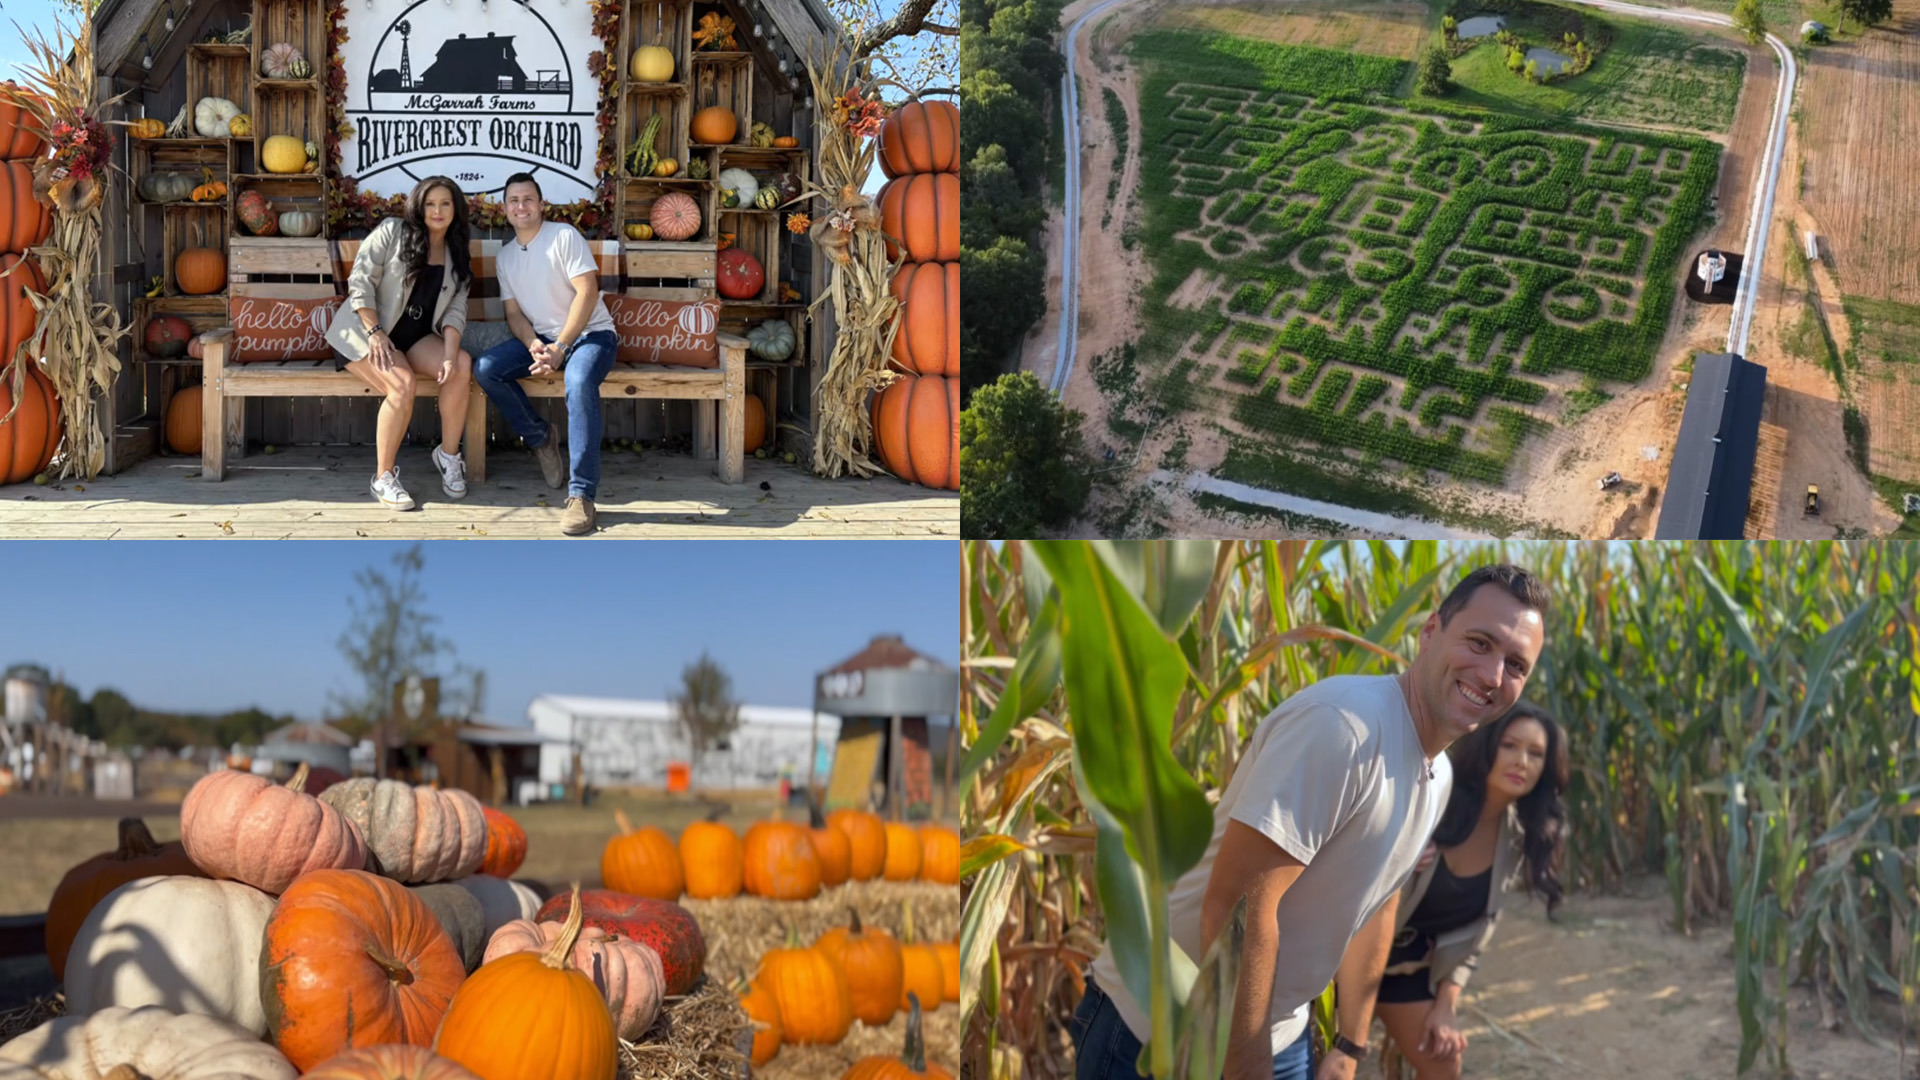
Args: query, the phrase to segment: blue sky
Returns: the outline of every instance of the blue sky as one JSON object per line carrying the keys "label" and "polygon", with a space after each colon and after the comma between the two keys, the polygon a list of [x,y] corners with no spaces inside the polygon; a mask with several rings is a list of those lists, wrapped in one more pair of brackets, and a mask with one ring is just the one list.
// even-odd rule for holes
{"label": "blue sky", "polygon": [[[813,674],[860,650],[875,633],[900,633],[910,645],[953,665],[959,660],[959,547],[951,542],[653,541],[582,545],[526,543],[427,545],[423,582],[428,605],[462,661],[488,670],[487,713],[498,720],[523,723],[527,701],[542,692],[662,699],[704,647],[731,674],[737,698],[755,704],[810,707]],[[27,660],[42,663],[88,694],[110,685],[145,707],[213,712],[256,705],[272,713],[319,719],[332,690],[351,689],[351,679],[335,643],[348,624],[355,572],[366,565],[387,568],[402,544],[181,542],[128,547],[74,542],[4,543],[5,609],[28,617],[0,617],[0,667]]]}

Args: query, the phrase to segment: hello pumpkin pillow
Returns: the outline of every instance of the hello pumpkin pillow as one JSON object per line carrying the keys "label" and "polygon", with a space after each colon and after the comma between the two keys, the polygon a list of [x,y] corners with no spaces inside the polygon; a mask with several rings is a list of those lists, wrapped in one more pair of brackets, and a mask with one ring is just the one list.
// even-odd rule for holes
{"label": "hello pumpkin pillow", "polygon": [[334,352],[326,339],[326,331],[344,298],[332,296],[309,299],[287,299],[237,296],[230,299],[230,316],[234,330],[233,363],[330,359]]}
{"label": "hello pumpkin pillow", "polygon": [[614,323],[619,342],[616,360],[625,363],[658,364],[707,368],[719,367],[717,337],[719,302],[714,299],[672,299],[603,293],[603,300]]}

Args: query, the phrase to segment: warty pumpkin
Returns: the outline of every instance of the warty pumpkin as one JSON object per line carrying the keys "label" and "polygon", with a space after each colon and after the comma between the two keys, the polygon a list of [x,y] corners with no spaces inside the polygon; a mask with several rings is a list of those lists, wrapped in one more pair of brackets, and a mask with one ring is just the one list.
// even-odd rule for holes
{"label": "warty pumpkin", "polygon": [[610,889],[623,893],[666,901],[677,901],[684,891],[685,881],[680,855],[672,839],[661,829],[651,826],[634,828],[623,809],[615,812],[620,833],[608,842],[602,856],[602,880]]}
{"label": "warty pumpkin", "polygon": [[[580,931],[570,955],[572,965],[594,983],[613,1016],[616,1034],[630,1041],[638,1041],[653,1024],[664,997],[664,972],[657,952],[644,944],[614,937],[596,927],[584,926]],[[543,953],[553,947],[566,927],[562,923],[525,921],[510,922],[493,935],[486,948],[485,963],[515,953]]]}
{"label": "warty pumpkin", "polygon": [[698,899],[728,899],[738,895],[743,887],[742,841],[731,826],[712,819],[688,824],[678,840],[678,851],[684,871],[686,895]]}
{"label": "warty pumpkin", "polygon": [[426,905],[454,945],[461,958],[464,971],[469,974],[481,965],[491,935],[485,924],[485,913],[478,899],[456,881],[409,886],[408,890]]}
{"label": "warty pumpkin", "polygon": [[897,257],[904,246],[907,260],[913,262],[953,262],[959,259],[960,234],[959,176],[953,173],[917,173],[887,181],[878,196],[883,232],[888,237],[889,257]]}
{"label": "warty pumpkin", "polygon": [[957,885],[959,880],[960,840],[957,831],[941,825],[925,824],[918,829],[922,852],[922,861],[920,875],[923,880],[939,884]]}
{"label": "warty pumpkin", "polygon": [[478,1076],[463,1066],[435,1054],[427,1048],[408,1044],[392,1044],[349,1050],[328,1060],[304,1075],[304,1080],[481,1080]]}
{"label": "warty pumpkin", "polygon": [[401,781],[358,778],[328,787],[319,798],[361,829],[368,845],[368,870],[407,883],[426,883],[464,878],[477,870],[487,854],[487,826],[479,801],[460,789],[409,785]]}
{"label": "warty pumpkin", "polygon": [[887,853],[882,875],[885,880],[897,882],[911,881],[919,876],[922,862],[922,850],[920,836],[912,826],[898,822],[887,822],[884,826],[887,838]]}
{"label": "warty pumpkin", "polygon": [[829,957],[839,968],[847,984],[854,1016],[868,1026],[883,1026],[891,1021],[898,1009],[904,990],[904,970],[900,944],[886,930],[876,927],[863,927],[857,910],[849,908],[850,921],[847,927],[836,927],[823,934],[814,945],[816,949]]}
{"label": "warty pumpkin", "polygon": [[750,1054],[752,1064],[757,1067],[765,1064],[776,1056],[782,1041],[782,1030],[778,1000],[765,984],[757,980],[749,982],[743,979],[736,987],[742,1008],[750,1020],[753,1032]]}
{"label": "warty pumpkin", "polygon": [[880,876],[886,860],[886,836],[883,823],[879,816],[869,811],[844,809],[831,812],[827,817],[829,825],[839,829],[848,837],[850,849],[850,871],[854,881],[868,881]]}
{"label": "warty pumpkin", "polygon": [[80,1015],[111,1006],[136,1007],[156,1004],[173,1012],[207,1014],[237,1025],[258,1036],[267,1032],[260,991],[260,956],[263,934],[274,908],[273,898],[249,885],[194,876],[146,877],[120,886],[95,906],[75,935],[64,970],[68,1009]]}
{"label": "warty pumpkin", "polygon": [[953,378],[959,375],[960,323],[960,267],[958,263],[906,263],[891,277],[890,292],[900,301],[899,326],[894,339],[890,358],[898,369],[910,374],[937,375]]}
{"label": "warty pumpkin", "polygon": [[107,1007],[89,1015],[70,1014],[50,1021],[0,1046],[0,1080],[123,1080],[130,1071],[142,1080],[295,1080],[298,1070],[276,1049],[239,1026],[198,1013],[177,1014],[155,1005],[138,1008]]}
{"label": "warty pumpkin", "polygon": [[519,870],[527,855],[527,838],[524,828],[512,817],[491,807],[482,806],[486,826],[487,838],[485,856],[478,872],[485,875],[508,879]]}
{"label": "warty pumpkin", "polygon": [[[586,924],[603,929],[613,936],[651,946],[661,959],[666,980],[666,993],[671,996],[684,995],[696,984],[704,968],[707,948],[697,920],[686,909],[675,903],[604,890],[585,890],[580,896]],[[535,918],[543,922],[564,918],[568,910],[568,897],[554,896],[543,904]]]}
{"label": "warty pumpkin", "polygon": [[584,923],[577,883],[570,898],[568,918],[555,942],[545,953],[515,952],[487,963],[458,989],[441,1025],[433,1047],[443,1056],[484,1074],[487,1080],[613,1080],[618,1065],[615,1021],[598,987],[569,961]]}
{"label": "warty pumpkin", "polygon": [[960,425],[959,380],[930,375],[900,377],[871,400],[874,444],[883,465],[901,479],[944,490],[959,490],[959,445]]}
{"label": "warty pumpkin", "polygon": [[822,885],[831,887],[845,883],[851,876],[851,843],[845,832],[831,825],[825,820],[810,790],[807,795],[810,818],[809,835],[813,842],[820,867]]}
{"label": "warty pumpkin", "polygon": [[789,921],[786,947],[769,951],[763,957],[756,979],[766,984],[779,1004],[783,1043],[791,1045],[832,1045],[845,1038],[853,1019],[851,1000],[847,985],[833,961],[824,952],[800,946],[796,927]]}
{"label": "warty pumpkin", "polygon": [[56,977],[64,980],[68,953],[83,922],[102,899],[125,884],[146,877],[179,876],[204,877],[179,842],[157,843],[141,818],[129,817],[118,820],[118,846],[113,850],[92,857],[69,869],[56,887],[49,902],[44,933],[47,957]]}
{"label": "warty pumpkin", "polygon": [[181,806],[182,841],[193,862],[212,877],[240,881],[270,893],[282,893],[303,874],[322,870],[359,869],[366,865],[367,849],[358,828],[327,804],[301,791],[310,767],[303,762],[285,787],[246,772],[225,770],[209,774],[193,785]]}
{"label": "warty pumpkin", "polygon": [[300,878],[283,894],[267,926],[261,962],[261,992],[270,1038],[297,1067],[305,1070],[349,1048],[394,1043],[429,1044],[465,974],[459,952],[426,904],[397,882],[360,870],[319,870]]}
{"label": "warty pumpkin", "polygon": [[937,953],[931,947],[919,942],[914,932],[912,901],[902,900],[903,913],[901,947],[903,970],[903,993],[899,1002],[899,1009],[904,1012],[909,1008],[908,995],[917,995],[928,1010],[937,1009],[944,996],[945,980]]}
{"label": "warty pumpkin", "polygon": [[917,173],[958,173],[960,164],[959,111],[953,103],[941,101],[912,101],[894,109],[883,122],[880,133],[879,162],[885,175],[890,178]]}
{"label": "warty pumpkin", "polygon": [[842,1080],[952,1080],[952,1074],[939,1065],[928,1064],[925,1057],[921,1003],[910,994],[910,1002],[903,1008],[909,1016],[902,1056],[869,1055],[855,1062],[843,1075]]}
{"label": "warty pumpkin", "polygon": [[796,824],[776,820],[759,822],[749,828],[744,839],[743,865],[745,888],[750,894],[775,900],[807,900],[819,895],[821,880],[819,862],[808,830]]}

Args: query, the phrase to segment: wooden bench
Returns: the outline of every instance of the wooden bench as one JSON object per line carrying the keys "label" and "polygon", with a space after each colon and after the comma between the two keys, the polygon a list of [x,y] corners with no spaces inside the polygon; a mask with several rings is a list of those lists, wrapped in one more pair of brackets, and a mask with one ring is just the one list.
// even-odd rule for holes
{"label": "wooden bench", "polygon": [[[237,363],[232,360],[233,329],[228,326],[204,336],[202,472],[205,479],[224,480],[229,460],[245,456],[245,397],[381,397],[380,393],[344,370],[335,371],[333,359]],[[603,399],[685,398],[693,402],[693,446],[696,458],[716,461],[719,478],[730,485],[744,480],[746,340],[723,332],[717,336],[720,366],[710,369],[618,362],[600,386]],[[270,238],[234,238],[230,243],[229,295],[237,298],[306,299],[342,295],[359,242]],[[493,267],[500,240],[471,241],[474,276],[463,348],[476,357],[505,336],[505,313]],[[476,383],[470,392],[465,444],[468,476],[477,483],[486,480],[486,395]],[[622,291],[631,296],[656,296],[663,291],[624,285],[630,269],[641,270],[615,241],[588,241],[601,265],[603,291]],[[555,373],[520,380],[529,397],[565,397],[564,376]],[[431,379],[416,382],[418,397],[436,397],[439,388]],[[710,256],[686,260],[688,270],[713,266]],[[651,274],[662,272],[657,258],[643,268]],[[267,276],[304,279],[280,282],[255,280]]]}

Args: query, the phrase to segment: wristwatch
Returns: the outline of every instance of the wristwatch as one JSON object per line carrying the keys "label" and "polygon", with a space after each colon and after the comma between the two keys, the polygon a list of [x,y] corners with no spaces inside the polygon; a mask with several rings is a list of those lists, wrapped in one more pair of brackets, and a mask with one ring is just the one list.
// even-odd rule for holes
{"label": "wristwatch", "polygon": [[1341,1034],[1337,1034],[1332,1048],[1358,1061],[1364,1061],[1367,1055],[1367,1047],[1363,1044],[1356,1043]]}

